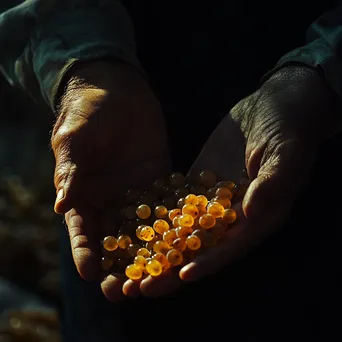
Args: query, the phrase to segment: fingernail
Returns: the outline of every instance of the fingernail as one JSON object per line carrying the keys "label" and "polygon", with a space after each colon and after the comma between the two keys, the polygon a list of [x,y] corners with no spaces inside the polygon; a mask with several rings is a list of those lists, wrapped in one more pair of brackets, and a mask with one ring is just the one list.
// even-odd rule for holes
{"label": "fingernail", "polygon": [[182,280],[185,281],[193,281],[197,280],[200,276],[197,263],[192,262],[182,268],[179,275]]}
{"label": "fingernail", "polygon": [[64,198],[64,192],[63,188],[62,188],[58,190],[55,202],[55,209],[56,211],[56,207],[60,201]]}
{"label": "fingernail", "polygon": [[251,192],[247,192],[242,202],[242,206],[244,214],[248,219],[253,219],[258,218],[258,217],[263,211],[264,207],[263,203],[261,203],[258,201],[251,201]]}

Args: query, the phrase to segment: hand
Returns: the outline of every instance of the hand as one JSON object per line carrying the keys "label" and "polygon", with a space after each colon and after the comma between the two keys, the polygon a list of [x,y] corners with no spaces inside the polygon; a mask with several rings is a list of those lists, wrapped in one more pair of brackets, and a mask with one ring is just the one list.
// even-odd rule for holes
{"label": "hand", "polygon": [[[112,217],[123,192],[132,186],[140,185],[144,182],[149,182],[169,172],[170,162],[167,144],[167,136],[161,108],[153,93],[141,75],[135,68],[118,61],[109,62],[90,62],[76,67],[72,72],[60,105],[59,114],[52,135],[51,142],[56,161],[54,181],[57,192],[55,212],[65,214],[70,238],[73,257],[79,274],[86,280],[101,280],[100,259],[101,261],[100,240],[108,233],[107,229],[115,229]],[[119,279],[112,279],[109,284],[105,282],[104,287],[112,298],[122,295],[121,289],[122,285]]]}
{"label": "hand", "polygon": [[[236,105],[230,113],[232,121],[239,127],[246,141],[245,158],[245,164],[251,182],[242,202],[236,207],[242,218],[233,229],[227,231],[224,242],[220,246],[209,251],[181,270],[180,277],[184,280],[191,281],[215,273],[248,251],[278,229],[288,216],[295,200],[303,185],[309,178],[309,173],[313,165],[320,143],[335,133],[339,103],[335,96],[318,74],[309,68],[294,66],[282,69],[272,76],[259,90]],[[226,159],[231,165],[236,159],[229,149],[227,154],[218,156],[221,160]],[[224,141],[220,141],[213,136],[214,144],[224,144]]]}
{"label": "hand", "polygon": [[180,286],[179,278],[185,281],[193,281],[217,272],[251,249],[280,227],[288,215],[295,199],[303,184],[308,178],[320,142],[333,134],[336,124],[337,102],[334,95],[315,71],[304,67],[288,67],[277,72],[257,91],[237,104],[212,135],[191,170],[211,169],[219,174],[222,178],[237,180],[243,167],[246,166],[251,182],[243,201],[236,206],[240,218],[233,228],[228,230],[222,242],[181,269],[179,275],[175,272],[170,272],[159,279],[148,278],[143,281],[142,292],[148,296],[160,296],[170,293]]}

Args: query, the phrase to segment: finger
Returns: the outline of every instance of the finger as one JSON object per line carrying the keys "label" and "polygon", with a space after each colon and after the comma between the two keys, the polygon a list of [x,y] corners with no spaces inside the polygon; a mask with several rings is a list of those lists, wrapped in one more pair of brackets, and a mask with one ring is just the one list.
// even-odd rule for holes
{"label": "finger", "polygon": [[149,297],[157,297],[166,296],[176,291],[181,288],[182,283],[180,279],[178,274],[178,270],[174,269],[169,269],[161,275],[156,278],[149,276],[142,280],[140,285],[140,289],[143,295]]}
{"label": "finger", "polygon": [[110,275],[108,276],[102,281],[101,286],[102,291],[105,296],[109,301],[114,302],[118,302],[122,301],[125,297],[122,291],[122,288],[125,280],[124,279],[123,275],[119,275],[115,274],[116,275]]}
{"label": "finger", "polygon": [[65,217],[68,228],[72,252],[73,258],[77,269],[82,278],[89,281],[99,279],[101,272],[100,264],[101,260],[100,239],[96,221],[95,213],[88,207],[69,210],[66,214]]}
{"label": "finger", "polygon": [[71,143],[72,135],[59,133],[54,136],[52,144],[55,156],[56,162],[54,177],[54,182],[57,196],[56,197],[54,209],[56,213],[63,214],[70,210],[74,206],[72,202],[73,193],[76,193],[80,185],[77,168],[71,157]]}
{"label": "finger", "polygon": [[[298,187],[304,171],[303,162],[307,163],[301,155],[302,153],[296,141],[289,141],[285,144],[278,145],[274,150],[263,153],[266,158],[255,180],[251,183],[243,200],[242,206],[237,209],[239,220],[226,234],[223,241],[218,245],[201,255],[193,262],[183,268],[180,273],[181,280],[192,281],[217,272],[222,268],[229,264],[234,260],[244,255],[280,226],[281,222],[286,218],[294,199],[294,195]],[[297,168],[294,167],[294,162]]]}
{"label": "finger", "polygon": [[[295,140],[290,140],[280,143],[263,151],[263,160],[256,177],[251,183],[244,197],[243,204],[244,215],[249,218],[258,218],[268,212],[275,210],[283,209],[282,217],[289,210],[294,198],[307,174],[312,163],[310,160],[313,157],[307,154],[303,148],[302,144]],[[260,153],[254,153],[249,161],[250,168],[254,169],[255,160]]]}
{"label": "finger", "polygon": [[140,296],[141,295],[140,286],[140,281],[134,281],[129,279],[123,284],[122,291],[124,294],[125,295],[129,297],[136,298]]}
{"label": "finger", "polygon": [[216,273],[237,259],[243,256],[259,243],[274,230],[276,226],[274,217],[278,217],[275,215],[269,216],[267,220],[255,221],[248,220],[243,216],[243,212],[240,203],[238,208],[236,208],[239,220],[232,228],[228,230],[220,243],[214,247],[209,249],[204,253],[195,258],[195,260],[182,268],[179,275],[183,281],[194,281],[199,279]]}
{"label": "finger", "polygon": [[59,179],[56,182],[56,198],[54,207],[54,211],[58,214],[63,214],[70,210],[73,207],[74,203],[72,199],[72,193],[76,192],[77,184],[76,166],[71,163],[67,163],[62,166],[58,165],[58,176],[56,173],[55,179]]}

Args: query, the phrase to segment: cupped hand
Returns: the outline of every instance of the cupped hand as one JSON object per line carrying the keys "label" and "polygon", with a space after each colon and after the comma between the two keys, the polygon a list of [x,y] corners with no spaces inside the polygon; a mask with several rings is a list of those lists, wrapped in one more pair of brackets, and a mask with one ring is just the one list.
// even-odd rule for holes
{"label": "cupped hand", "polygon": [[[79,274],[86,280],[101,280],[101,262],[100,240],[115,228],[114,215],[124,191],[132,186],[140,186],[169,172],[170,164],[166,130],[160,105],[147,83],[138,70],[120,61],[97,61],[76,66],[71,70],[59,108],[58,115],[52,134],[51,143],[56,161],[54,181],[57,192],[55,211],[65,215],[70,238],[73,257]],[[107,295],[112,298],[121,296],[122,282],[117,290],[120,279],[116,278],[110,284],[104,285]]]}
{"label": "cupped hand", "polygon": [[[153,279],[149,277],[142,281],[139,288],[145,296],[162,296],[174,291],[181,285],[181,281],[194,281],[217,272],[250,250],[279,228],[287,217],[302,186],[307,180],[319,146],[322,141],[335,133],[339,103],[330,89],[316,72],[305,67],[294,66],[282,69],[276,73],[257,91],[237,104],[215,130],[192,168],[192,172],[210,168],[224,179],[239,180],[242,168],[246,167],[251,182],[242,202],[236,205],[239,219],[227,232],[220,244],[212,248],[178,271],[171,271],[160,278]],[[129,294],[128,287],[134,288],[138,286],[129,280],[125,285],[124,292]]]}

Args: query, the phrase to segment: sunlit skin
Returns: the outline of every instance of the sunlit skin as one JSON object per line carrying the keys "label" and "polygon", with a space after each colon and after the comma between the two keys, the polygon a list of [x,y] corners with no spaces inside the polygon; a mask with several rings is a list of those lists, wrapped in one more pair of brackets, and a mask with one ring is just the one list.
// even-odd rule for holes
{"label": "sunlit skin", "polygon": [[[132,189],[142,183],[149,182],[169,172],[170,163],[167,144],[167,135],[162,111],[159,103],[139,70],[119,61],[95,61],[85,63],[81,66],[69,72],[67,82],[51,137],[51,145],[56,161],[54,180],[56,195],[55,212],[64,215],[70,239],[72,253],[76,268],[82,278],[88,281],[98,281],[102,275],[100,264],[101,252],[100,239],[110,234],[112,211],[117,209],[114,204],[126,193],[127,189]],[[148,135],[141,142],[141,129]],[[127,132],[132,135],[132,139],[127,143]]]}
{"label": "sunlit skin", "polygon": [[[221,268],[229,266],[232,262],[257,245],[267,237],[278,229],[287,217],[299,188],[302,184],[302,180],[306,178],[313,163],[316,152],[317,136],[296,130],[296,123],[301,127],[307,127],[308,117],[310,117],[310,128],[314,127],[313,131],[325,136],[326,132],[319,125],[328,120],[322,120],[322,112],[318,111],[311,105],[307,108],[313,108],[308,112],[302,111],[305,106],[315,101],[321,105],[330,97],[329,93],[321,82],[318,75],[314,74],[310,70],[298,71],[299,67],[293,67],[295,75],[294,79],[280,71],[281,77],[269,80],[279,86],[276,98],[272,98],[267,102],[259,97],[259,92],[242,101],[231,112],[232,119],[227,116],[208,142],[208,149],[204,149],[194,167],[197,170],[212,166],[205,163],[210,159],[215,167],[222,165],[225,159],[229,165],[241,162],[240,169],[246,165],[251,182],[241,202],[231,206],[237,213],[238,220],[227,230],[222,239],[222,243],[209,250],[184,267],[179,271],[174,269],[162,278],[153,280],[147,278],[141,282],[140,288],[142,293],[147,296],[161,296],[174,291],[180,286],[179,277],[186,281],[193,281],[209,275],[219,272]],[[254,108],[253,117],[258,124],[252,127],[244,121],[245,108]],[[298,89],[300,96],[292,98],[282,84],[284,79]],[[214,151],[225,151],[215,159],[212,155]],[[272,135],[272,131],[282,132],[282,136]],[[237,122],[242,131],[234,129]],[[124,287],[124,291],[129,294],[129,287]],[[294,94],[294,88],[290,87],[290,94]],[[300,88],[300,84],[305,84],[304,91]],[[241,146],[240,153],[236,148]],[[312,95],[313,93],[317,95],[319,99]],[[287,110],[290,103],[291,110]],[[237,176],[231,179],[238,180]],[[244,137],[248,137],[247,143]],[[287,195],[279,196],[279,193]]]}
{"label": "sunlit skin", "polygon": [[[239,218],[225,234],[221,243],[198,257],[180,270],[172,269],[155,278],[147,277],[140,282],[127,280],[120,275],[109,275],[102,283],[102,289],[106,297],[113,302],[119,300],[122,293],[128,296],[144,295],[157,297],[171,293],[181,286],[181,280],[193,281],[219,271],[223,267],[227,266],[244,252],[249,250],[271,233],[275,231],[287,216],[303,179],[307,177],[316,153],[318,131],[320,140],[328,137],[324,123],[334,120],[321,120],[322,116],[315,112],[320,90],[326,91],[319,78],[314,76],[309,70],[310,77],[301,76],[291,83],[296,87],[303,83],[309,88],[308,95],[300,89],[291,89],[290,95],[299,92],[300,96],[290,96],[285,91],[284,102],[273,103],[282,98],[279,90],[277,96],[264,105],[265,99],[258,93],[241,101],[223,121],[212,137],[196,162],[195,168],[199,171],[205,168],[219,169],[223,173],[230,171],[234,173],[234,166],[247,167],[251,182],[240,202],[233,206]],[[80,153],[89,149],[77,150],[77,146],[84,146],[84,142],[91,137],[100,137],[92,143],[94,155],[108,159],[112,154],[107,152],[108,143],[113,147],[119,145],[112,138],[112,130],[120,120],[115,116],[114,124],[107,124],[113,116],[106,116],[99,131],[106,132],[106,126],[111,134],[98,134],[99,126],[93,131],[89,128],[93,122],[88,114],[82,116],[76,115],[77,119],[59,120],[53,133],[52,144],[57,164],[55,182],[58,195],[61,188],[66,189],[65,197],[58,200],[55,207],[57,213],[66,213],[66,220],[69,230],[74,259],[79,272],[86,280],[94,280],[94,268],[100,268],[100,239],[109,234],[98,230],[99,217],[97,213],[116,190],[119,185],[126,189],[130,187],[129,180],[139,176],[142,181],[147,177],[138,173],[143,169],[138,162],[130,173],[125,171],[131,163],[115,160],[112,169],[118,171],[118,161],[127,174],[114,177],[112,173],[108,179],[120,179],[113,184],[105,181],[101,188],[88,173],[83,175],[81,181],[83,191],[75,197],[75,166],[78,166],[78,176],[83,165],[90,166],[82,161],[91,159],[94,165],[92,170],[111,170],[111,167],[103,167],[103,160],[94,160]],[[147,130],[153,138],[149,148],[139,146],[140,139],[127,152],[120,151],[120,155],[127,156],[143,155],[158,145],[154,133],[159,130],[148,127],[154,120],[147,120],[149,124],[142,128],[139,124],[136,133]],[[99,87],[96,95],[92,94],[89,101],[83,108],[82,112],[89,112],[88,107],[94,112],[99,108],[108,107],[108,113],[112,114],[112,101],[99,106],[98,98],[102,96],[106,97],[108,93]],[[244,122],[246,107],[254,110],[252,117],[257,125],[251,127]],[[205,174],[201,181],[207,187],[215,187],[214,179]],[[242,135],[242,139],[234,135],[234,127],[238,126]],[[141,105],[137,104],[137,121],[141,116]],[[301,130],[296,128],[306,127],[310,116],[310,129]],[[309,116],[301,109],[312,108]],[[165,170],[159,170],[155,176],[163,175]],[[220,156],[213,155],[213,151],[222,151]],[[234,174],[231,178],[238,181],[238,175]],[[281,135],[272,135],[272,132],[281,132]],[[66,144],[71,138],[73,145]],[[230,120],[234,120],[234,125],[229,125]],[[74,125],[75,120],[79,120],[78,125]],[[323,102],[330,100],[328,95]],[[206,165],[209,159],[212,165]],[[75,154],[80,159],[74,160]],[[298,127],[292,123],[299,122]],[[74,102],[74,110],[78,106]],[[287,195],[279,197],[279,193]],[[156,158],[160,161],[161,154]],[[141,148],[138,152],[134,148]]]}
{"label": "sunlit skin", "polygon": [[[180,220],[187,225],[174,228],[170,230],[169,224],[164,220],[157,217],[154,221],[153,226],[156,236],[151,240],[150,234],[143,234],[152,227],[142,225],[136,227],[136,234],[142,241],[146,241],[150,240],[147,245],[148,249],[133,245],[136,256],[133,263],[138,266],[144,271],[145,275],[141,276],[137,270],[131,265],[126,268],[126,277],[131,278],[124,282],[122,289],[127,296],[137,296],[143,290],[145,286],[154,288],[154,296],[158,295],[158,286],[163,283],[163,279],[169,279],[172,283],[168,283],[166,288],[172,289],[173,284],[179,284],[183,270],[176,276],[175,270],[171,268],[183,263],[183,252],[187,254],[186,262],[190,265],[196,260],[189,258],[189,252],[199,250],[202,245],[214,247],[216,243],[207,245],[208,239],[212,234],[210,229],[205,230],[208,236],[195,235],[191,236],[195,226],[200,228],[199,220],[201,216],[206,214],[210,207],[215,206],[215,202],[209,202],[207,206],[205,205],[207,201],[206,197],[202,195],[188,195],[187,199],[188,203],[183,202],[180,208],[170,209],[167,220],[173,219],[177,215],[184,220]],[[145,269],[150,261],[154,260],[158,256],[157,260],[162,262],[162,270],[157,268]],[[120,278],[122,283],[124,280],[118,276],[114,278],[110,275],[105,282],[109,283],[114,281],[117,285]],[[223,225],[219,234],[212,235],[213,241],[226,233]],[[161,215],[156,215],[165,217],[166,211],[162,206]],[[152,277],[149,284],[149,272]],[[186,267],[181,268],[188,272]],[[219,211],[224,211],[223,206]],[[171,243],[165,243],[165,239]],[[159,288],[162,292],[166,290]],[[206,193],[205,188],[202,193]],[[196,252],[192,257],[196,257]],[[177,281],[173,278],[177,276]],[[157,286],[157,292],[154,287]],[[145,208],[142,203],[141,207]],[[197,220],[193,220],[194,216]]]}
{"label": "sunlit skin", "polygon": [[[143,196],[139,198],[139,205],[131,204],[132,208],[140,208],[143,214],[132,224],[122,223],[118,237],[108,237],[103,240],[102,245],[106,245],[110,249],[114,249],[116,241],[118,242],[120,263],[124,267],[120,272],[124,269],[126,277],[135,283],[139,282],[149,274],[154,278],[163,276],[171,268],[193,262],[198,249],[210,247],[214,247],[225,232],[225,227],[219,223],[215,224],[216,230],[211,230],[212,225],[218,220],[226,225],[230,223],[232,215],[235,211],[231,209],[224,210],[222,205],[212,199],[209,203],[205,196],[201,195],[200,189],[204,195],[207,191],[205,186],[192,186],[191,192],[197,193],[188,195],[184,198],[184,203],[175,203],[179,208],[170,207],[170,210],[162,206],[154,206],[154,217],[148,218],[151,214],[150,207],[141,201],[145,200],[151,203],[151,199],[157,200],[159,198],[155,194],[155,190],[151,193],[144,191]],[[180,185],[187,187],[179,189],[188,189],[189,185],[182,182],[182,174],[171,174],[170,179],[176,175]],[[184,224],[178,227],[169,229],[175,217],[179,218],[179,223]],[[140,243],[132,243],[128,231],[140,239]],[[205,234],[192,234],[195,230],[204,231]],[[161,270],[159,263],[150,264],[155,259],[163,265]],[[229,189],[223,188],[223,195],[228,194]],[[209,171],[205,171],[207,175],[217,177]],[[128,279],[123,288],[130,287]],[[105,270],[110,271],[110,267],[101,267]],[[177,193],[176,183],[172,186]],[[104,249],[103,257],[109,252]],[[225,220],[220,218],[226,212]],[[164,182],[163,189],[169,185]],[[142,274],[136,266],[144,272]],[[132,196],[132,191],[127,192]],[[131,285],[135,289],[137,285]],[[149,268],[148,264],[154,266]],[[135,227],[135,235],[133,232]],[[205,217],[205,222],[202,222]]]}

